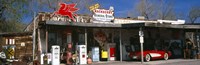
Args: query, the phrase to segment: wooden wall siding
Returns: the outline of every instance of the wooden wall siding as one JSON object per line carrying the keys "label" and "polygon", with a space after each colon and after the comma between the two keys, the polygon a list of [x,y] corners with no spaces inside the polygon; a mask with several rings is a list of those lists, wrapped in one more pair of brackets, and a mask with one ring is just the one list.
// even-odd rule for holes
{"label": "wooden wall siding", "polygon": [[[6,39],[15,39],[15,41],[14,45],[16,46],[14,52],[14,57],[17,59],[22,60],[24,56],[30,56],[31,58],[32,54],[32,46],[33,40],[32,39],[32,35],[24,35],[22,36],[4,36],[6,37],[1,36],[0,39],[1,39],[0,44],[1,42],[0,46],[3,47],[1,46],[6,46]],[[24,43],[25,45],[26,46],[21,46],[21,43]]]}
{"label": "wooden wall siding", "polygon": [[[32,49],[33,51],[32,46],[33,48],[32,43],[33,43],[32,36],[18,36],[20,37],[15,37],[15,46],[16,44],[15,53],[15,58],[17,58],[21,60],[21,58],[22,60],[24,56],[30,56],[31,58],[32,54]],[[24,43],[25,45],[26,46],[21,46],[21,43]]]}

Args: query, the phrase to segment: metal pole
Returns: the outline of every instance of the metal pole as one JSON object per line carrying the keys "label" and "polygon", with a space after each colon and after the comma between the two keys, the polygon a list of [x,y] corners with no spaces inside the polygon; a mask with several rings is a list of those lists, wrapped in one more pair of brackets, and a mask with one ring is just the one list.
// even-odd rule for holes
{"label": "metal pole", "polygon": [[87,29],[85,27],[85,40],[86,50],[87,52]]}
{"label": "metal pole", "polygon": [[141,43],[141,61],[142,65],[144,61],[143,54],[143,43]]}
{"label": "metal pole", "polygon": [[200,53],[199,50],[200,52],[200,45],[199,40],[199,36],[197,34],[197,42],[198,46],[197,44],[198,49],[198,53]]}
{"label": "metal pole", "polygon": [[143,50],[143,46],[144,40],[143,35],[144,37],[143,31],[141,26],[139,32],[140,39],[141,51],[141,61],[142,65],[144,61]]}
{"label": "metal pole", "polygon": [[[88,55],[87,52],[87,46],[88,48],[87,43],[87,29],[85,27],[85,39],[86,51],[86,55]],[[80,59],[79,62],[81,61]],[[87,65],[87,60],[86,63]]]}
{"label": "metal pole", "polygon": [[121,28],[120,30],[120,60],[122,63],[122,45],[121,36],[122,38],[121,32]]}
{"label": "metal pole", "polygon": [[33,49],[32,53],[33,51],[33,56],[32,60],[34,61],[35,53],[35,39],[36,35],[35,37],[36,30],[35,25],[36,13],[34,11],[34,13],[33,26],[33,36],[32,34],[33,38]]}

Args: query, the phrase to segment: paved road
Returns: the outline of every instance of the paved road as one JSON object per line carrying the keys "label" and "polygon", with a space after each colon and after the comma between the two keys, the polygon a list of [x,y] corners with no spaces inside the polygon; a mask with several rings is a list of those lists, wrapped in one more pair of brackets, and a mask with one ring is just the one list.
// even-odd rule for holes
{"label": "paved road", "polygon": [[200,65],[200,59],[196,60],[198,59],[191,59],[193,60],[189,59],[172,59],[168,60],[167,61],[165,60],[158,60],[147,62],[145,62],[142,64],[141,63],[140,61],[122,61],[124,62],[116,61],[102,62],[94,62],[92,65]]}

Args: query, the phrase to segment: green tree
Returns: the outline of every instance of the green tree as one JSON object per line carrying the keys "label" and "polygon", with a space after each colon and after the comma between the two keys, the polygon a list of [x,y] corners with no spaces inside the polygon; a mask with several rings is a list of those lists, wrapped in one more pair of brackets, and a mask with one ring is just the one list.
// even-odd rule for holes
{"label": "green tree", "polygon": [[[0,32],[17,32],[22,31],[23,28],[22,28],[24,25],[22,22],[20,22],[22,19],[23,15],[27,13],[27,10],[28,0],[0,0]],[[22,27],[20,26],[22,25]]]}
{"label": "green tree", "polygon": [[1,31],[0,32],[22,32],[25,26],[26,25],[21,22],[11,21],[6,21],[8,22],[3,22],[0,24],[1,28]]}

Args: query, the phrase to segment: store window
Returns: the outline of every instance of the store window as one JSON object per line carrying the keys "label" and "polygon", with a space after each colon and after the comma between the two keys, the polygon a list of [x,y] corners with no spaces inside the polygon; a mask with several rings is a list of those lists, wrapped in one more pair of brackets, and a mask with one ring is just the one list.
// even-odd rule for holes
{"label": "store window", "polygon": [[56,33],[54,33],[50,32],[48,35],[48,52],[51,52],[51,46],[53,45],[57,45],[56,41],[57,39],[56,40],[56,36],[57,38]]}
{"label": "store window", "polygon": [[9,38],[7,39],[6,40],[6,45],[14,45],[15,43],[15,39],[11,39]]}
{"label": "store window", "polygon": [[79,45],[84,44],[85,44],[85,35],[83,34],[79,34],[79,42],[78,40],[79,44]]}

